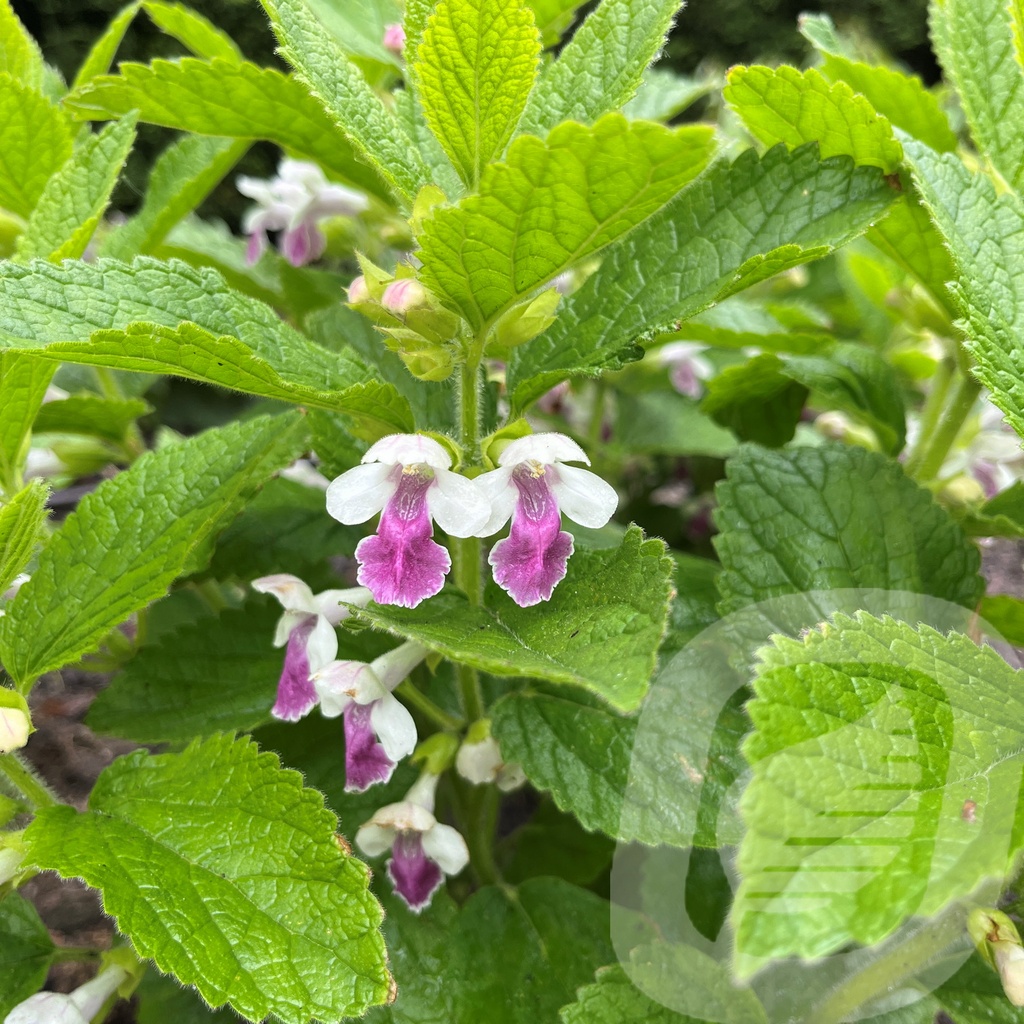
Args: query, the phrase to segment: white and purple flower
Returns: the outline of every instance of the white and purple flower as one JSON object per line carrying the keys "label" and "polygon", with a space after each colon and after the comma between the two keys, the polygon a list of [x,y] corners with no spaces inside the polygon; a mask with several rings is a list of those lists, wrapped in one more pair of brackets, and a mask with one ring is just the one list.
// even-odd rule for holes
{"label": "white and purple flower", "polygon": [[401,57],[406,42],[406,38],[404,28],[401,23],[391,23],[384,26],[384,31],[382,39],[382,44],[384,48]]}
{"label": "white and purple flower", "polygon": [[284,664],[271,714],[286,721],[298,721],[316,705],[319,696],[310,677],[336,658],[338,649],[337,635],[334,627],[351,614],[346,604],[365,606],[372,595],[363,588],[325,591],[315,595],[302,580],[290,574],[277,574],[253,580],[251,587],[258,592],[272,594],[283,606],[284,612],[278,622],[274,642],[275,647],[286,646]]}
{"label": "white and purple flower", "polygon": [[328,182],[320,168],[315,164],[286,158],[280,162],[277,178],[267,180],[241,176],[236,183],[238,191],[259,204],[245,215],[242,227],[249,237],[247,263],[254,264],[268,245],[267,231],[282,231],[279,247],[284,257],[294,266],[302,266],[322,256],[327,240],[318,226],[320,220],[334,216],[354,216],[366,210],[369,204],[365,195],[341,185]]}
{"label": "white and purple flower", "polygon": [[468,863],[469,853],[463,836],[453,827],[438,822],[433,813],[438,776],[426,771],[410,790],[403,801],[380,808],[357,832],[356,844],[367,857],[375,857],[391,851],[387,872],[397,893],[413,911],[417,913],[427,906],[446,875],[457,875]]}
{"label": "white and purple flower", "polygon": [[488,733],[480,738],[475,738],[472,730],[458,750],[455,764],[458,774],[474,785],[495,784],[501,792],[510,792],[522,786],[527,779],[521,766],[516,764],[508,764],[504,761],[498,742]]}
{"label": "white and purple flower", "polygon": [[407,642],[367,664],[356,661],[333,661],[314,675],[313,681],[320,699],[321,712],[326,717],[343,716],[346,744],[346,792],[361,792],[375,784],[389,781],[399,760],[413,753],[417,740],[417,730],[411,714],[391,693],[426,656],[427,648],[413,642]]}
{"label": "white and purple flower", "polygon": [[36,993],[13,1008],[5,1019],[4,1024],[89,1024],[107,1001],[130,976],[121,966],[111,965],[103,969],[95,978],[68,994],[49,992]]}
{"label": "white and purple flower", "polygon": [[668,368],[670,380],[676,391],[691,398],[699,398],[703,392],[705,381],[714,375],[714,367],[703,355],[708,346],[695,342],[682,341],[669,343],[656,350],[661,364]]}
{"label": "white and purple flower", "polygon": [[564,578],[573,548],[572,536],[561,529],[561,514],[585,527],[598,528],[607,524],[619,502],[614,488],[598,476],[586,470],[564,465],[564,461],[590,462],[580,446],[563,434],[551,432],[527,436],[511,441],[498,458],[499,469],[486,473],[474,482],[491,507],[491,515],[480,531],[480,537],[495,533],[511,518],[511,534],[493,547],[489,557],[495,581],[523,608],[548,600],[557,584]]}
{"label": "white and purple flower", "polygon": [[362,539],[354,552],[359,563],[357,582],[370,589],[376,602],[412,608],[441,590],[452,562],[446,549],[432,540],[434,521],[453,537],[476,536],[488,517],[488,504],[474,482],[451,471],[451,456],[441,444],[421,434],[400,434],[387,436],[371,446],[362,459],[362,464],[337,477],[327,489],[327,510],[335,518],[348,525],[361,523],[382,512],[376,535]]}

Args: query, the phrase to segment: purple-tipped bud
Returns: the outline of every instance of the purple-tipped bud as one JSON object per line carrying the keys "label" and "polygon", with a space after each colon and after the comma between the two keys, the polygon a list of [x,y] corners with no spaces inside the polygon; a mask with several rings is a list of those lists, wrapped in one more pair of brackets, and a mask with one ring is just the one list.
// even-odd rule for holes
{"label": "purple-tipped bud", "polygon": [[398,55],[402,54],[405,44],[406,39],[403,26],[399,23],[393,23],[385,26],[384,33],[382,41],[384,48]]}
{"label": "purple-tipped bud", "polygon": [[369,301],[371,297],[364,274],[354,279],[348,287],[347,294],[349,304],[355,305]]}
{"label": "purple-tipped bud", "polygon": [[381,302],[385,309],[397,315],[402,315],[415,308],[425,305],[427,298],[426,289],[417,281],[413,278],[401,278],[390,283],[384,290]]}

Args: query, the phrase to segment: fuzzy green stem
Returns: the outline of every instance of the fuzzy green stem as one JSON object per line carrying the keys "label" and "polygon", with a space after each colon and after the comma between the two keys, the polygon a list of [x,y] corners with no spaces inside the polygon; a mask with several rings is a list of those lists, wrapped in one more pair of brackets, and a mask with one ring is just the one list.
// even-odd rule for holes
{"label": "fuzzy green stem", "polygon": [[953,386],[951,398],[939,417],[931,434],[922,434],[921,453],[915,466],[908,466],[908,471],[918,480],[926,483],[935,479],[975,404],[980,391],[980,385],[972,376],[964,376]]}
{"label": "fuzzy green stem", "polygon": [[837,987],[808,1017],[807,1024],[833,1024],[850,1019],[853,1013],[870,1001],[892,991],[923,968],[966,931],[962,914],[951,912],[924,928],[888,955],[870,964]]}
{"label": "fuzzy green stem", "polygon": [[915,475],[927,446],[935,432],[945,404],[953,378],[955,368],[952,359],[943,359],[938,365],[928,394],[921,412],[920,431],[913,449],[909,454],[905,466],[908,474]]}
{"label": "fuzzy green stem", "polygon": [[404,703],[417,709],[427,718],[444,731],[458,731],[464,723],[459,719],[447,713],[415,686],[408,678],[400,684],[395,691],[397,696],[401,697]]}
{"label": "fuzzy green stem", "polygon": [[61,802],[46,785],[23,761],[16,753],[0,755],[0,771],[8,780],[30,803],[36,809],[54,806]]}
{"label": "fuzzy green stem", "polygon": [[52,954],[52,959],[57,962],[91,960],[98,960],[102,955],[102,950],[93,947],[71,946],[57,946]]}
{"label": "fuzzy green stem", "polygon": [[481,885],[488,885],[500,881],[500,874],[494,859],[494,841],[500,793],[494,785],[472,786],[467,801],[467,815],[470,825],[465,831],[465,836],[470,855],[471,865]]}
{"label": "fuzzy green stem", "polygon": [[[472,352],[461,370],[460,404],[460,440],[466,464],[471,467],[479,467],[482,461],[479,446],[480,414],[479,402],[481,389],[480,355],[482,344],[472,345]],[[453,540],[455,581],[467,596],[471,607],[479,607],[483,600],[482,546],[479,538],[472,537]],[[471,666],[459,664],[457,670],[464,712],[471,723],[484,716],[484,707],[478,672]]]}

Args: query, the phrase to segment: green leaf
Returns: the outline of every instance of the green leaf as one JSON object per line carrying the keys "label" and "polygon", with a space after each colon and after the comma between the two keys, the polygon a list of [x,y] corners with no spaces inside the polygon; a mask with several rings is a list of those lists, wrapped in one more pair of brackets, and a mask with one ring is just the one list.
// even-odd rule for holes
{"label": "green leaf", "polygon": [[45,981],[55,950],[49,932],[32,904],[14,892],[8,892],[0,901],[0,975],[5,979],[0,994],[0,1014],[7,1015],[13,1007],[40,989]]}
{"label": "green leaf", "polygon": [[562,1024],[699,1024],[694,1018],[685,1017],[648,997],[633,985],[625,969],[618,965],[601,969],[597,974],[595,983],[579,990],[576,1002],[563,1008],[559,1018]]}
{"label": "green leaf", "polygon": [[1005,0],[930,0],[930,21],[933,45],[947,77],[956,87],[970,129],[978,148],[1010,186],[1019,190],[1024,188],[1024,133],[1020,130],[1024,120],[1024,72],[1016,58],[1010,11]]}
{"label": "green leaf", "polygon": [[805,386],[830,408],[847,412],[871,428],[888,454],[896,455],[903,449],[906,439],[906,423],[903,395],[893,370],[883,358],[863,345],[838,342],[820,355],[796,355],[782,360],[781,373]]}
{"label": "green leaf", "polygon": [[281,670],[282,655],[271,644],[281,607],[266,601],[250,601],[241,608],[226,610],[217,617],[205,617],[185,625],[140,650],[90,707],[88,721],[91,729],[143,743],[182,742],[221,731],[249,731],[268,722]]}
{"label": "green leaf", "polygon": [[55,362],[32,355],[0,351],[0,487],[9,494],[18,489],[22,467],[32,427],[56,368]]}
{"label": "green leaf", "polygon": [[371,1011],[368,1024],[526,1024],[554,1021],[559,1008],[574,998],[576,987],[587,982],[598,967],[614,958],[609,931],[610,906],[606,900],[557,878],[534,878],[518,886],[488,886],[473,894],[460,911],[441,893],[421,915],[415,915],[395,897],[383,896],[386,912],[384,933],[393,955],[398,994],[394,1005]]}
{"label": "green leaf", "polygon": [[[1017,699],[1022,679],[992,648],[979,646],[968,638],[859,613],[854,619],[836,614],[831,624],[808,632],[801,642],[776,636],[774,646],[763,649],[754,688],[757,698],[746,706],[755,729],[743,747],[754,772],[740,804],[748,830],[740,846],[738,864],[742,880],[731,912],[740,957],[820,957],[852,942],[868,946],[881,941],[912,915],[930,919],[990,877],[1002,878],[1013,862],[1019,839],[1010,840],[1020,787],[1023,723]],[[970,814],[961,812],[967,801],[974,803]]]}
{"label": "green leaf", "polygon": [[428,21],[413,72],[426,121],[465,182],[475,190],[486,165],[500,158],[520,119],[536,75],[541,46],[531,9],[519,0],[441,0]]}
{"label": "green leaf", "polygon": [[4,593],[15,579],[26,567],[35,549],[36,542],[47,516],[46,503],[49,489],[42,481],[34,480],[11,498],[9,502],[0,506],[0,594]]}
{"label": "green leaf", "polygon": [[142,207],[129,221],[106,236],[100,246],[101,255],[128,260],[136,254],[151,255],[175,225],[194,210],[210,193],[245,153],[249,147],[249,141],[188,135],[167,148],[154,165],[149,178]]}
{"label": "green leaf", "polygon": [[230,290],[217,272],[209,269],[193,269],[180,262],[139,257],[130,265],[104,259],[91,264],[69,262],[59,267],[40,261],[24,266],[0,263],[0,348],[37,352],[49,358],[151,373],[169,373],[271,398],[343,412],[352,418],[356,430],[376,437],[413,428],[407,404],[391,386],[374,380],[370,369],[346,351],[329,353],[283,322],[272,308]]}
{"label": "green leaf", "polygon": [[155,60],[151,65],[121,63],[119,75],[100,75],[77,89],[64,102],[68,110],[82,119],[110,119],[138,109],[141,121],[199,134],[250,140],[264,139],[278,145],[295,156],[318,163],[330,176],[376,196],[386,197],[387,193],[379,177],[357,158],[355,150],[317,101],[299,81],[274,69],[220,59],[209,61],[186,58],[176,61]]}
{"label": "green leaf", "polygon": [[[623,841],[659,842],[664,836],[651,829],[638,835],[623,831],[621,820],[624,795],[629,779],[631,758],[637,730],[637,719],[623,717],[602,706],[584,704],[552,694],[518,691],[501,698],[491,710],[492,732],[500,743],[505,761],[520,764],[534,787],[551,794],[560,809],[575,816],[586,829],[600,832]],[[666,817],[672,812],[664,807]]]}
{"label": "green leaf", "polygon": [[93,44],[75,76],[72,85],[73,92],[92,79],[109,71],[117,51],[129,27],[139,10],[141,4],[137,1],[126,7],[113,18],[104,32]]}
{"label": "green leaf", "polygon": [[174,37],[196,56],[212,59],[219,58],[237,63],[243,63],[243,53],[229,36],[196,11],[177,3],[160,2],[160,0],[142,0],[141,6],[153,22],[164,32]]}
{"label": "green leaf", "polygon": [[671,555],[676,563],[675,594],[670,609],[668,632],[659,651],[659,657],[663,664],[706,628],[719,619],[716,608],[719,597],[716,581],[720,570],[718,562],[672,550]]}
{"label": "green leaf", "polygon": [[529,0],[529,5],[533,10],[537,27],[540,32],[544,47],[550,47],[557,43],[568,28],[572,25],[576,11],[583,4],[584,0]]}
{"label": "green leaf", "polygon": [[449,658],[500,676],[526,676],[586,688],[617,708],[628,711],[637,707],[645,694],[665,627],[672,567],[661,540],[646,540],[635,526],[628,531],[620,548],[608,551],[577,551],[570,560],[567,575],[548,602],[522,609],[493,583],[488,588],[486,607],[472,608],[462,594],[449,590],[412,610],[372,604],[357,615],[394,634],[419,641]]}
{"label": "green leaf", "polygon": [[702,656],[671,661],[653,684],[640,719],[622,717],[594,701],[585,702],[550,692],[519,691],[501,698],[492,709],[492,726],[506,760],[520,764],[535,787],[551,793],[558,807],[576,817],[586,829],[600,831],[620,841],[677,847],[711,847],[736,840],[739,830],[734,797],[728,792],[742,768],[738,745],[749,727],[742,709],[743,689],[709,721],[709,712],[721,695],[715,690],[723,669]]}
{"label": "green leaf", "polygon": [[724,96],[752,134],[767,146],[783,143],[792,149],[809,142],[818,142],[822,158],[838,155],[851,156],[856,163],[878,167],[888,174],[895,173],[903,159],[901,147],[894,137],[889,122],[875,111],[870,102],[841,81],[830,84],[814,68],[803,72],[785,65],[774,69],[757,65],[735,67],[729,73]]}
{"label": "green leaf", "polygon": [[38,92],[43,92],[45,66],[42,54],[37,44],[13,11],[10,0],[0,0],[0,73],[7,74],[15,81]]}
{"label": "green leaf", "polygon": [[337,820],[317,791],[303,788],[300,774],[282,770],[275,755],[260,752],[252,741],[223,736],[190,745],[183,753],[153,756],[141,750],[117,761],[100,775],[84,814],[64,805],[40,811],[25,835],[30,857],[37,866],[80,878],[103,891],[104,907],[143,958],[153,958],[158,968],[191,985],[214,1007],[227,1003],[249,1020],[260,1020],[270,1012],[287,1024],[305,1024],[312,1017],[328,1020],[357,1015],[387,999],[389,978],[383,941],[378,930],[383,914],[368,890],[368,871],[359,861],[341,851],[335,839]]}
{"label": "green leaf", "polygon": [[532,877],[551,876],[558,877],[577,885],[590,886],[607,875],[616,849],[613,840],[604,835],[586,832],[572,816],[559,811],[551,801],[544,801],[524,824],[499,843],[497,852],[503,879],[516,885]]}
{"label": "green leaf", "polygon": [[[905,74],[892,68],[858,62],[843,52],[827,15],[803,17],[800,30],[823,55],[822,72],[832,81],[844,81],[856,92],[866,97],[877,112],[887,118],[890,123],[938,151],[951,151],[957,148],[957,139],[935,95],[926,89],[918,76]],[[825,33],[808,32],[809,17],[816,17],[827,23]]]}
{"label": "green leaf", "polygon": [[569,267],[617,240],[652,215],[707,166],[714,146],[712,129],[693,126],[675,130],[644,122],[630,123],[620,115],[610,115],[589,129],[573,122],[558,126],[543,142],[533,137],[520,137],[509,150],[506,161],[486,168],[478,194],[470,196],[454,207],[439,208],[425,224],[420,239],[424,280],[451,308],[462,313],[479,332],[513,304]]}
{"label": "green leaf", "polygon": [[138,1024],[167,1024],[172,1021],[176,1024],[237,1024],[238,1018],[229,1008],[214,1010],[208,1007],[193,989],[182,988],[174,979],[153,969],[148,969],[134,994],[138,1002],[137,1017]]}
{"label": "green leaf", "polygon": [[398,0],[373,0],[355,5],[339,5],[333,0],[307,0],[312,12],[345,53],[353,57],[372,84],[391,83],[387,76],[401,66],[397,56],[384,47],[383,39],[388,24],[401,23],[403,19],[403,4]]}
{"label": "green leaf", "polygon": [[616,399],[617,417],[614,442],[632,453],[650,452],[677,455],[702,455],[717,458],[727,457],[735,448],[737,443],[734,435],[716,423],[699,409],[696,403],[673,391],[653,391],[637,395],[619,394]]}
{"label": "green leaf", "polygon": [[744,363],[727,367],[706,383],[706,394],[700,405],[702,411],[742,440],[755,441],[770,447],[779,447],[792,439],[807,397],[807,388],[801,383],[788,378],[783,372],[784,362],[773,354],[762,354]]}
{"label": "green leaf", "polygon": [[228,522],[266,479],[300,454],[306,442],[301,416],[259,417],[205,433],[184,442],[143,455],[132,467],[85,496],[40,554],[38,567],[0,621],[0,645],[7,670],[23,688],[47,671],[64,666],[94,649],[104,636],[134,612],[162,596],[210,538]]}
{"label": "green leaf", "polygon": [[34,430],[38,433],[51,432],[84,434],[102,437],[115,442],[123,441],[128,427],[141,417],[152,411],[148,403],[140,399],[109,399],[83,392],[64,399],[48,402],[41,407],[34,424]]}
{"label": "green leaf", "polygon": [[410,205],[421,187],[428,182],[428,175],[417,151],[393,114],[386,108],[355,65],[344,53],[313,12],[307,0],[260,0],[281,43],[281,52],[317,97],[334,123],[342,129],[362,159],[368,163],[404,202]]}
{"label": "green leaf", "polygon": [[569,120],[592,124],[605,114],[619,109],[634,96],[646,69],[663,48],[668,30],[680,5],[678,0],[602,0],[560,52],[557,59],[546,69],[532,92],[520,125],[520,132],[543,137],[561,122]]}
{"label": "green leaf", "polygon": [[892,206],[889,214],[867,232],[867,239],[905,271],[915,276],[934,298],[941,310],[951,317],[955,315],[948,285],[955,278],[955,270],[947,247],[912,185],[905,171],[900,177],[904,193]]}
{"label": "green leaf", "polygon": [[815,146],[789,153],[781,146],[760,157],[748,150],[732,164],[721,164],[612,252],[580,290],[564,301],[557,321],[547,332],[513,352],[508,384],[517,409],[523,408],[561,380],[576,374],[594,375],[636,356],[631,346],[641,337],[670,328],[739,290],[780,271],[822,257],[857,236],[884,213],[895,195],[875,169],[855,168],[845,157],[819,162]]}
{"label": "green leaf", "polygon": [[135,139],[136,115],[130,114],[88,138],[61,169],[51,177],[32,212],[24,233],[19,237],[17,251],[19,258],[45,257],[54,262],[82,257],[109,203],[112,192]]}
{"label": "green leaf", "polygon": [[71,134],[62,112],[43,95],[16,81],[8,73],[0,73],[0,206],[23,218],[28,218],[52,175],[68,160],[72,152]]}
{"label": "green leaf", "polygon": [[637,95],[624,106],[622,112],[631,119],[666,121],[688,108],[698,99],[715,90],[717,86],[715,79],[709,76],[702,79],[681,76],[673,72],[650,67],[644,76]]}
{"label": "green leaf", "polygon": [[960,528],[925,490],[905,476],[898,464],[862,448],[830,444],[820,447],[773,451],[746,446],[727,463],[727,480],[717,486],[719,506],[715,519],[720,531],[714,542],[724,570],[719,579],[723,614],[778,595],[844,588],[873,588],[929,595],[972,608],[982,591],[977,548],[968,542]]}
{"label": "green leaf", "polygon": [[1009,423],[1024,437],[1024,351],[1020,344],[1020,318],[1024,305],[1024,284],[1018,271],[1024,259],[1024,202],[1011,192],[997,195],[989,177],[971,173],[954,154],[938,155],[918,143],[907,142],[906,149],[925,203],[949,245],[958,274],[951,288],[956,303],[966,320],[961,325],[967,336],[965,346],[975,360],[974,373],[991,390],[993,402],[1006,414]]}
{"label": "green leaf", "polygon": [[210,573],[217,579],[226,580],[232,578],[247,582],[257,577],[283,572],[297,575],[316,589],[337,587],[337,580],[326,564],[333,556],[351,556],[363,533],[357,528],[343,526],[325,513],[325,500],[323,492],[283,478],[270,481],[220,537],[210,565]]}
{"label": "green leaf", "polygon": [[993,627],[1006,640],[1017,647],[1024,643],[1024,601],[1017,597],[1006,595],[988,595],[982,598],[979,607],[979,614],[982,619]]}
{"label": "green leaf", "polygon": [[[311,267],[295,268],[271,246],[254,266],[247,263],[246,242],[232,233],[226,223],[204,221],[193,215],[175,226],[152,254],[165,261],[179,259],[198,269],[211,268],[221,274],[228,285],[281,311],[288,318],[307,326],[310,313],[338,303],[338,296],[344,285],[342,277],[336,273]],[[333,349],[344,348],[342,335],[333,337]]]}

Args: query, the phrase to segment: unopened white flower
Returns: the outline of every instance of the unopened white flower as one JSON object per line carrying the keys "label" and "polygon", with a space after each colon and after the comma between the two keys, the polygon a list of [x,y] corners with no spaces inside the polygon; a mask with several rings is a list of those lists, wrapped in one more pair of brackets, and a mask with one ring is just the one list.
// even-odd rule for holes
{"label": "unopened white flower", "polygon": [[519,765],[505,763],[502,757],[499,744],[494,738],[489,735],[475,742],[469,737],[460,747],[456,757],[456,770],[464,778],[475,785],[494,784],[503,792],[509,792],[522,786],[526,779],[525,774]]}
{"label": "unopened white flower", "polygon": [[45,992],[35,994],[13,1008],[5,1019],[4,1024],[89,1024],[107,1001],[130,975],[118,965],[109,965],[90,981],[68,994]]}

